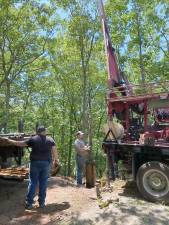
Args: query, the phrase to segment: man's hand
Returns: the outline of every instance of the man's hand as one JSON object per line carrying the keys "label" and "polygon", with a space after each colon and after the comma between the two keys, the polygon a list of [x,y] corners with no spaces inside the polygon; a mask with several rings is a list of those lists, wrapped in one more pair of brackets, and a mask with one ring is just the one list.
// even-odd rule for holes
{"label": "man's hand", "polygon": [[60,166],[59,159],[54,159],[52,160],[51,171],[51,175],[54,176],[59,172],[60,168]]}
{"label": "man's hand", "polygon": [[10,139],[7,137],[0,137],[1,140],[6,142],[6,143],[10,145],[14,145],[18,147],[27,147],[27,144],[23,141],[19,141],[11,139]]}
{"label": "man's hand", "polygon": [[52,162],[52,166],[57,167],[60,163],[59,164],[59,159],[53,159]]}
{"label": "man's hand", "polygon": [[90,146],[86,145],[84,148],[84,150],[90,151],[88,150],[90,150]]}

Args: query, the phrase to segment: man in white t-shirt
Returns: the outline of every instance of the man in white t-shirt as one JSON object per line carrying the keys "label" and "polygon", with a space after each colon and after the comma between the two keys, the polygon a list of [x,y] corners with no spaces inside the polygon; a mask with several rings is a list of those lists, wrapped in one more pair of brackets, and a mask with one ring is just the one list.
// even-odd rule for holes
{"label": "man in white t-shirt", "polygon": [[77,139],[76,139],[74,144],[76,156],[76,176],[77,186],[83,185],[82,184],[82,179],[85,168],[85,162],[86,154],[87,156],[89,149],[90,151],[90,147],[87,144],[86,146],[83,139],[84,137],[84,133],[82,131],[78,131],[76,134]]}

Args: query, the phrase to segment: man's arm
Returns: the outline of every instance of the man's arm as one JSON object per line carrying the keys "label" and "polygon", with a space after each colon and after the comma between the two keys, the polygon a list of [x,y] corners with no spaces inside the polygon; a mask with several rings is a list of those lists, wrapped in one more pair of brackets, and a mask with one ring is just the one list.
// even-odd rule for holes
{"label": "man's arm", "polygon": [[76,143],[75,142],[75,146],[76,152],[77,154],[82,155],[85,153],[86,153],[86,151],[90,150],[90,146],[87,146],[81,147]]}
{"label": "man's arm", "polygon": [[7,138],[8,142],[8,143],[12,144],[18,147],[28,147],[28,145],[24,142],[26,141],[19,141],[8,139]]}

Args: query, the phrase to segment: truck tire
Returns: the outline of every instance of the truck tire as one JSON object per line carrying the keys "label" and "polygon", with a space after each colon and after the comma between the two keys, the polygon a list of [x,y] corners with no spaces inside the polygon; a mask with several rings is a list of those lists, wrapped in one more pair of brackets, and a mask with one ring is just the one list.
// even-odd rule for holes
{"label": "truck tire", "polygon": [[138,170],[136,180],[138,189],[145,199],[146,199],[153,202],[158,202],[169,203],[169,167],[165,164],[158,162],[152,161],[154,162],[148,162],[142,165]]}

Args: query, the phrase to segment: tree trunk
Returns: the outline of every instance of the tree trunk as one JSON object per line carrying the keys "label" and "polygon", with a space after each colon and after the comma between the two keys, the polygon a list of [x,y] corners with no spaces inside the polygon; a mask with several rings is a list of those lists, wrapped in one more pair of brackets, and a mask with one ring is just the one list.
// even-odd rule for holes
{"label": "tree trunk", "polygon": [[142,42],[141,29],[140,14],[140,10],[139,6],[136,6],[135,4],[136,16],[137,30],[138,34],[139,48],[139,59],[141,78],[142,84],[145,85],[145,72],[143,60],[142,46]]}
{"label": "tree trunk", "polygon": [[82,84],[83,89],[82,92],[83,90],[83,95],[82,110],[82,128],[85,134],[86,134],[87,128],[87,124],[88,120],[86,110],[87,112],[88,107],[87,100],[87,75],[84,61],[83,54],[82,55],[82,64],[83,72],[82,70],[83,76],[83,86]]}
{"label": "tree trunk", "polygon": [[5,105],[4,120],[4,132],[7,133],[7,129],[9,120],[10,112],[9,113],[10,109],[10,103],[9,105],[10,99],[10,81],[8,80],[6,80],[6,86],[5,101]]}
{"label": "tree trunk", "polygon": [[71,104],[71,107],[69,115],[69,145],[68,160],[68,164],[67,175],[70,176],[71,174],[71,164],[72,150],[73,138],[72,140],[73,134],[73,108]]}
{"label": "tree trunk", "polygon": [[[63,160],[64,167],[63,165],[64,170],[64,172],[63,170],[65,177],[67,173],[67,159],[66,154],[67,156],[66,143],[65,145],[66,141],[66,137],[65,133],[66,135],[66,131],[65,127],[66,128],[64,124],[62,124],[61,128],[60,141],[61,145],[61,149],[59,159],[60,157],[62,162]],[[61,104],[62,108],[62,121],[65,121],[66,117],[65,112],[65,90],[62,97],[63,99],[63,100]]]}
{"label": "tree trunk", "polygon": [[92,150],[93,142],[92,135],[93,137],[92,132],[92,106],[91,93],[92,91],[90,87],[90,90],[87,92],[89,93],[88,98],[88,140],[90,148],[90,157],[92,157]]}
{"label": "tree trunk", "polygon": [[24,121],[22,119],[18,121],[18,131],[19,133],[23,133],[24,131]]}

